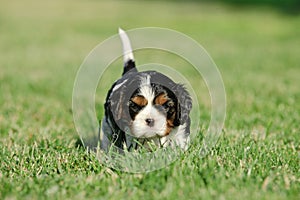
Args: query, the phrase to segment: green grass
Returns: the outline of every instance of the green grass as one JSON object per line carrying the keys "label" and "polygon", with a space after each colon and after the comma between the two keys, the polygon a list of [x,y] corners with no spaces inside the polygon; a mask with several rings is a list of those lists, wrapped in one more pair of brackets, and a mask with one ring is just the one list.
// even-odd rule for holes
{"label": "green grass", "polygon": [[[299,80],[300,68],[300,17],[287,15],[268,8],[239,8],[220,4],[147,1],[42,1],[14,1],[2,0],[0,8],[0,158],[0,199],[168,199],[298,199],[300,188],[300,105]],[[98,162],[95,156],[76,146],[77,136],[72,119],[71,104],[72,89],[77,70],[89,51],[106,38],[116,33],[119,26],[125,29],[148,26],[156,26],[174,29],[189,35],[205,47],[218,66],[223,77],[227,96],[227,116],[223,133],[214,149],[204,158],[198,157],[203,135],[199,134],[192,147],[172,165],[160,170],[143,174],[132,174],[113,170]],[[206,93],[200,97],[203,112],[202,126],[204,135],[209,117],[209,100]],[[178,62],[170,56],[167,62],[172,65]],[[97,99],[105,96],[106,91],[100,90]],[[164,60],[164,54],[153,58]],[[117,77],[119,72],[111,75]]]}

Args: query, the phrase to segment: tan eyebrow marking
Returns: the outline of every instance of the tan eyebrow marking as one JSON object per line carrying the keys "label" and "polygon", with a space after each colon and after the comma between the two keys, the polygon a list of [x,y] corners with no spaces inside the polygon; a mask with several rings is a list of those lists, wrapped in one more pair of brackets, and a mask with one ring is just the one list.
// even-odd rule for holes
{"label": "tan eyebrow marking", "polygon": [[159,95],[155,98],[155,99],[154,103],[157,104],[162,105],[168,101],[169,99],[167,95],[168,94],[163,93]]}
{"label": "tan eyebrow marking", "polygon": [[140,106],[146,106],[148,102],[146,98],[145,100],[145,97],[141,96],[136,96],[132,98],[131,101]]}

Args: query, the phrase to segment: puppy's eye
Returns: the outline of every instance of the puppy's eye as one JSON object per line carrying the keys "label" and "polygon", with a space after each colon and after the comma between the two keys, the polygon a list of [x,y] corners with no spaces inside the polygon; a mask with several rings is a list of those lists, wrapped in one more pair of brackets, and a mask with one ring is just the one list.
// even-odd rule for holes
{"label": "puppy's eye", "polygon": [[137,112],[141,110],[144,106],[140,105],[137,104],[132,101],[129,101],[129,108],[135,112]]}
{"label": "puppy's eye", "polygon": [[144,106],[139,105],[133,102],[134,101],[129,101],[128,106],[129,108],[129,112],[132,119],[134,119],[137,114],[138,114],[140,110],[142,110]]}

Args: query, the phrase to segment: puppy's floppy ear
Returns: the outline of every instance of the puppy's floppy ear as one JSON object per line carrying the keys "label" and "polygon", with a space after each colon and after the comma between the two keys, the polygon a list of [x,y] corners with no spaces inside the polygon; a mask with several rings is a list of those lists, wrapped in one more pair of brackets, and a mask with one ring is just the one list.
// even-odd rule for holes
{"label": "puppy's floppy ear", "polygon": [[189,114],[192,108],[192,100],[190,96],[185,87],[181,84],[176,84],[172,89],[176,96],[178,102],[177,103],[177,109],[174,125],[178,126],[183,124],[187,122],[189,123]]}
{"label": "puppy's floppy ear", "polygon": [[137,89],[139,85],[140,79],[140,75],[137,73],[139,72],[129,71],[119,80],[114,84],[110,92],[106,101],[107,103],[108,101],[109,107],[105,110],[110,113],[112,120],[110,121],[114,121],[117,127],[118,128],[122,130],[126,130],[131,122],[131,119],[129,107],[129,103],[132,95]]}

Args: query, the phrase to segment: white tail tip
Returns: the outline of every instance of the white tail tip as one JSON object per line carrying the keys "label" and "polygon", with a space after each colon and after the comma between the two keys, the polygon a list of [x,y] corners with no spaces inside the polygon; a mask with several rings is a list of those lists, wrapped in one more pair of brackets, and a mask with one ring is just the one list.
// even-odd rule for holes
{"label": "white tail tip", "polygon": [[134,57],[133,55],[131,46],[130,41],[126,33],[123,29],[119,28],[119,35],[121,39],[123,47],[123,53],[124,63],[128,62],[130,60],[134,61]]}

